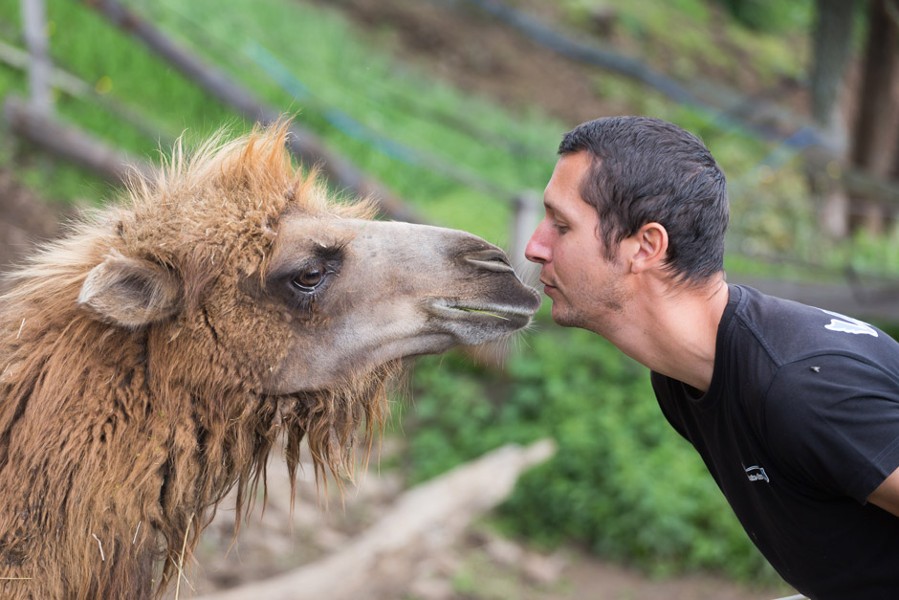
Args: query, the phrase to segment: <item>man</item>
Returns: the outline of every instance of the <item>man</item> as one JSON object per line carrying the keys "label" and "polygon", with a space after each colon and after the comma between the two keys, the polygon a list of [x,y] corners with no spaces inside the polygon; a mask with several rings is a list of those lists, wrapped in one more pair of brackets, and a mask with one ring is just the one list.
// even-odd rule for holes
{"label": "man", "polygon": [[652,383],[662,411],[674,428],[694,445],[752,540],[787,582],[812,599],[899,599],[899,344],[877,328],[842,315],[761,294],[751,288],[727,284],[723,269],[724,239],[728,216],[725,177],[700,139],[669,123],[642,117],[615,117],[586,122],[565,135],[559,149],[560,157],[545,191],[545,216],[530,239],[525,255],[541,266],[541,281],[552,303],[552,317],[559,325],[586,328],[608,339],[623,352],[651,369]]}

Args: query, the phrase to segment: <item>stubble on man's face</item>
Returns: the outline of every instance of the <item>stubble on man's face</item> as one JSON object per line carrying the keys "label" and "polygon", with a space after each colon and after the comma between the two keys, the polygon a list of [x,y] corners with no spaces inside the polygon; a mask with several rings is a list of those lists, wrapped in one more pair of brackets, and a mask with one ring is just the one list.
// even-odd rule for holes
{"label": "stubble on man's face", "polygon": [[582,179],[590,172],[593,159],[586,151],[560,156],[544,194],[545,217],[530,240],[532,260],[542,263],[541,280],[545,285],[544,292],[553,300],[552,314],[554,321],[561,326],[583,328],[602,334],[620,320],[628,299],[624,279],[627,267],[616,256],[609,260],[601,234],[596,208],[584,200],[582,193]]}
{"label": "stubble on man's face", "polygon": [[552,318],[559,326],[583,328],[602,335],[617,329],[629,299],[629,294],[622,282],[622,268],[617,260],[608,261],[603,255],[597,255],[592,261],[595,268],[587,268],[575,281],[561,289],[556,290],[552,308]]}

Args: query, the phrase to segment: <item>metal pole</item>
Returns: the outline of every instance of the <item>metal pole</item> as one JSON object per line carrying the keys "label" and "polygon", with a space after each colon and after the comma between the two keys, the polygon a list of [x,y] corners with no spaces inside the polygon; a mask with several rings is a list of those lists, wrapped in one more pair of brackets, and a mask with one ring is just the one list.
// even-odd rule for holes
{"label": "metal pole", "polygon": [[30,59],[28,69],[28,79],[31,104],[33,108],[41,114],[49,115],[52,111],[51,65],[48,49],[46,18],[44,0],[22,0],[22,9],[24,36]]}
{"label": "metal pole", "polygon": [[513,208],[514,212],[509,253],[510,260],[519,276],[525,283],[535,284],[539,276],[539,268],[535,264],[528,261],[525,256],[526,245],[540,220],[541,199],[534,191],[526,191],[513,198]]}

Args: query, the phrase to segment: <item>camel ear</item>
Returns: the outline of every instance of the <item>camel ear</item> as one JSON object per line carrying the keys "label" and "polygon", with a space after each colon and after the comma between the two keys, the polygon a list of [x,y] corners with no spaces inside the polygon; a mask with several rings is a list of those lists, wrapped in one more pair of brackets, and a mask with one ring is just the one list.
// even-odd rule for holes
{"label": "camel ear", "polygon": [[78,300],[79,304],[90,308],[108,322],[130,328],[138,328],[164,319],[176,313],[180,303],[180,287],[178,277],[160,266],[148,261],[132,259],[114,252],[89,272],[82,286]]}

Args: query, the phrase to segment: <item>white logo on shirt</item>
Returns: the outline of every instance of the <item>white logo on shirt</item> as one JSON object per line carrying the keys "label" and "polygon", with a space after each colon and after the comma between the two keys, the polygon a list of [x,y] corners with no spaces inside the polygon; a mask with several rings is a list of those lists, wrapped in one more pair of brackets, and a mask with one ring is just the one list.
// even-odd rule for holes
{"label": "white logo on shirt", "polygon": [[769,478],[764,468],[758,465],[754,465],[743,469],[746,473],[749,480],[753,482],[759,481],[763,481],[770,484]]}
{"label": "white logo on shirt", "polygon": [[853,318],[822,309],[818,309],[826,313],[835,317],[825,328],[834,331],[853,334],[863,334],[870,335],[876,338],[878,335],[877,331],[868,324]]}

